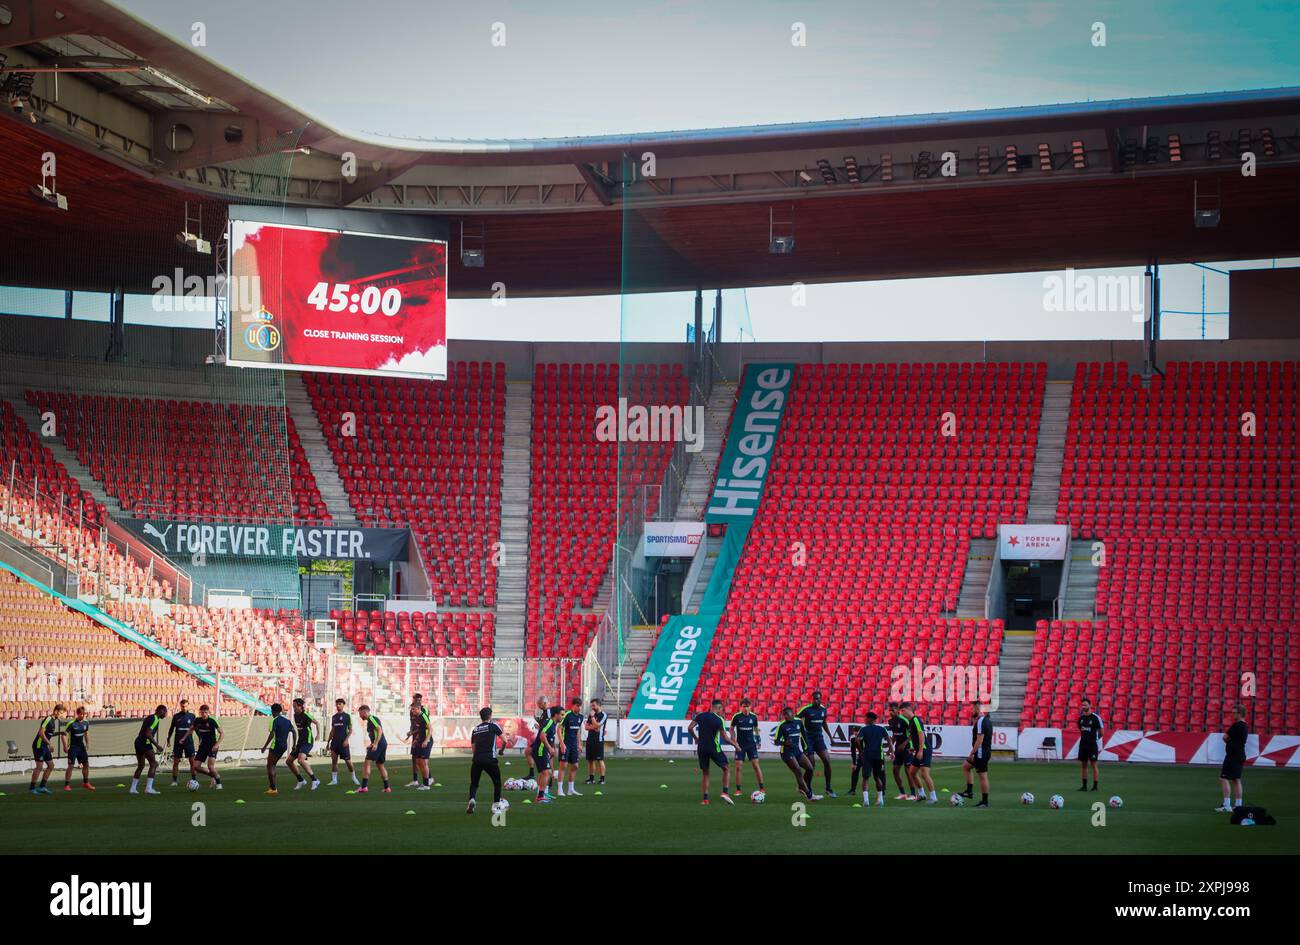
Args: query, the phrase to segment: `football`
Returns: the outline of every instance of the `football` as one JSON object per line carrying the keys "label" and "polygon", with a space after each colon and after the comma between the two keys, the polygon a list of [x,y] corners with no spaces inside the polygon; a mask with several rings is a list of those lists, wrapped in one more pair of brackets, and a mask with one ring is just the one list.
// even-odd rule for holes
{"label": "football", "polygon": [[1108,801],[1109,806],[1117,809],[1123,806],[1123,799],[1117,795],[1110,797]]}
{"label": "football", "polygon": [[198,780],[190,779],[186,785],[189,791],[193,792],[198,790],[200,786]]}
{"label": "football", "polygon": [[1065,803],[1064,797],[1058,794],[1053,794],[1049,801],[1049,806],[1053,809],[1060,809],[1064,807]]}
{"label": "football", "polygon": [[965,806],[965,798],[963,794],[954,792],[950,795],[949,800],[950,806],[957,807]]}
{"label": "football", "polygon": [[1021,794],[1020,801],[1023,805],[1033,805],[1035,801],[1035,796],[1030,792],[1026,791]]}
{"label": "football", "polygon": [[750,796],[751,802],[755,804],[762,804],[765,800],[765,791],[757,790],[752,792]]}

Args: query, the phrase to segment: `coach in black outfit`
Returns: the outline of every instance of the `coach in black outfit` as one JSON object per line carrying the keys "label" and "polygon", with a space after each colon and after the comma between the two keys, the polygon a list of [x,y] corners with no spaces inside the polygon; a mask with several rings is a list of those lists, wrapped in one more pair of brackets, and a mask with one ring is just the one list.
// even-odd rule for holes
{"label": "coach in black outfit", "polygon": [[493,782],[494,792],[494,805],[501,800],[502,785],[498,759],[498,741],[503,739],[503,729],[491,720],[493,710],[489,707],[485,707],[480,710],[480,724],[475,727],[471,735],[471,740],[473,751],[469,799],[466,814],[474,813],[476,806],[476,795],[482,774],[486,772]]}
{"label": "coach in black outfit", "polygon": [[1234,707],[1235,720],[1223,736],[1225,747],[1225,757],[1220,773],[1220,780],[1223,797],[1223,804],[1216,812],[1231,812],[1233,808],[1242,806],[1243,785],[1241,780],[1246,757],[1246,745],[1249,732],[1249,728],[1245,720],[1246,710],[1244,705],[1237,703]]}

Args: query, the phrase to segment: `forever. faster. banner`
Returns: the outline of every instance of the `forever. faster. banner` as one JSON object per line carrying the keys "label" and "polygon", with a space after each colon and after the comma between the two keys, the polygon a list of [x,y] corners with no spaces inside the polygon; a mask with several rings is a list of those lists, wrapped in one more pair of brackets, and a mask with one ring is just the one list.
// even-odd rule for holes
{"label": "forever. faster. banner", "polygon": [[312,526],[308,527],[235,523],[206,523],[163,520],[122,519],[120,523],[172,558],[203,556],[219,558],[365,560],[380,562],[407,559],[409,532],[405,529]]}

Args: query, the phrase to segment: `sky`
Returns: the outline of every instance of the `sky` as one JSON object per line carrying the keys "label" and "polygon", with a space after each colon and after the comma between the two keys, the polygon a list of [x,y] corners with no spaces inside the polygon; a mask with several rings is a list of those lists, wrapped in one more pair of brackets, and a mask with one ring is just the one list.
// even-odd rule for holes
{"label": "sky", "polygon": [[[206,56],[327,124],[347,133],[415,139],[562,137],[865,117],[1300,85],[1300,3],[1142,0],[1011,3],[988,0],[914,0],[908,4],[830,0],[716,0],[684,2],[455,2],[388,0],[368,5],[349,0],[116,0],[118,6],[188,44],[202,23]],[[790,286],[751,290],[729,310],[749,313],[731,324],[762,340],[1097,338],[1141,337],[1141,323],[1127,312],[1045,312],[1045,273],[972,278],[915,280],[808,287],[803,306],[792,306]],[[450,338],[683,338],[691,301],[669,295],[654,300],[606,298],[452,302],[449,311]],[[1164,269],[1164,308],[1198,313],[1164,317],[1166,336],[1200,337],[1203,279],[1206,312],[1227,311],[1227,276],[1186,266]],[[1225,318],[1206,315],[1210,336],[1222,336]],[[798,29],[807,37],[805,46],[791,42]],[[1105,46],[1093,43],[1104,23]]]}

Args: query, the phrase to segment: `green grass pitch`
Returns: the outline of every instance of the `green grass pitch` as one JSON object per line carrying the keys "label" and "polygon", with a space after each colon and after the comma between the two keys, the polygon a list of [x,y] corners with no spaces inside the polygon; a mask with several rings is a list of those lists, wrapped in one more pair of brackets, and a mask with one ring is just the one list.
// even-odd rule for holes
{"label": "green grass pitch", "polygon": [[[963,786],[959,764],[939,762],[933,772],[942,803],[934,808],[889,800],[884,810],[853,807],[860,798],[844,797],[850,775],[847,761],[834,770],[840,798],[809,805],[805,826],[794,826],[791,804],[798,800],[790,775],[777,759],[764,760],[768,802],[753,806],[747,796],[756,786],[748,772],[734,809],[715,799],[709,807],[699,805],[698,769],[689,755],[679,759],[612,758],[602,797],[595,787],[578,783],[584,797],[561,799],[549,805],[524,804],[527,792],[506,792],[511,804],[503,826],[492,826],[490,782],[480,789],[478,813],[467,817],[468,759],[434,759],[431,768],[442,785],[426,793],[400,786],[410,779],[408,761],[395,761],[393,794],[346,795],[350,785],[298,791],[281,765],[279,797],[266,797],[262,769],[228,769],[223,792],[168,787],[170,769],[160,780],[161,796],[127,796],[130,770],[94,771],[97,792],[62,792],[63,772],[57,769],[50,783],[54,796],[30,796],[25,779],[0,777],[0,852],[11,854],[164,853],[828,853],[1288,853],[1300,850],[1300,771],[1246,769],[1246,802],[1267,806],[1280,821],[1277,827],[1233,828],[1225,815],[1212,813],[1219,801],[1216,769],[1154,765],[1104,764],[1099,793],[1078,792],[1078,767],[1071,763],[995,763],[992,767],[992,809],[949,808],[947,792]],[[1121,795],[1123,809],[1105,809],[1105,826],[1093,826],[1092,802]],[[527,765],[515,756],[503,776],[525,777]],[[192,804],[205,804],[206,826],[192,826]],[[1067,798],[1064,810],[1050,810],[1046,800],[1055,792]],[[1021,806],[1018,796],[1027,789],[1037,795],[1034,807]],[[328,783],[328,762],[314,766]]]}

